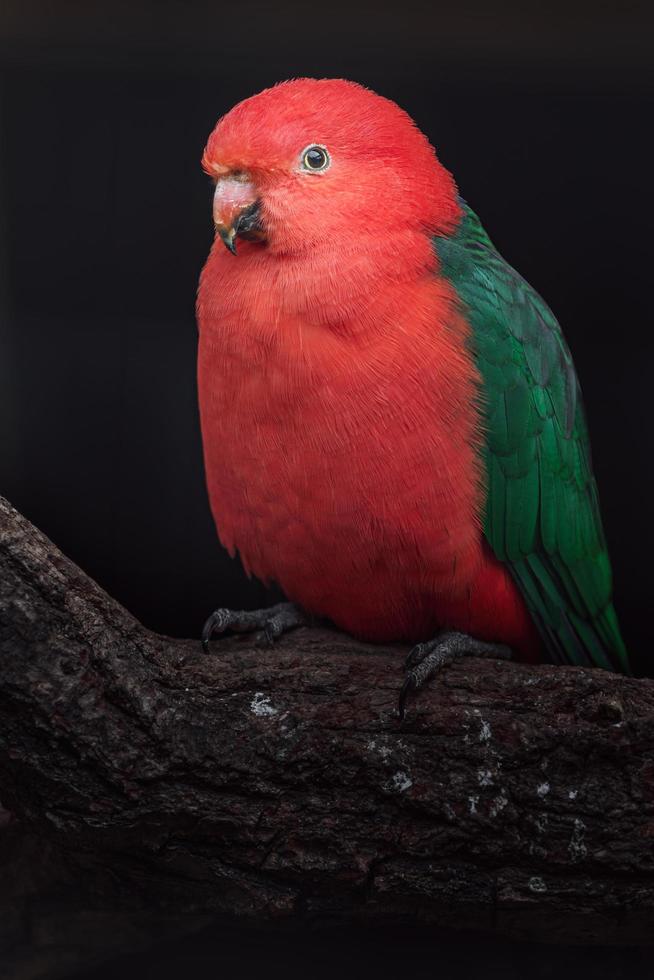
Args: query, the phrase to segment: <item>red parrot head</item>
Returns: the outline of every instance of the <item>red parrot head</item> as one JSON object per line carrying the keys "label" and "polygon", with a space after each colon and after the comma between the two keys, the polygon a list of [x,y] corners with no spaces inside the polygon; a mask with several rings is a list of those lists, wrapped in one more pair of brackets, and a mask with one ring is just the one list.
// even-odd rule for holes
{"label": "red parrot head", "polygon": [[459,213],[455,184],[450,174],[439,162],[431,145],[406,113],[393,102],[353,82],[340,79],[300,79],[282,82],[238,104],[219,120],[209,139],[201,162],[205,171],[217,181],[213,207],[216,231],[234,254],[236,237],[259,241],[273,253],[296,253],[326,245],[347,250],[354,229],[357,239],[397,238],[407,227],[428,232],[447,231],[455,224]]}

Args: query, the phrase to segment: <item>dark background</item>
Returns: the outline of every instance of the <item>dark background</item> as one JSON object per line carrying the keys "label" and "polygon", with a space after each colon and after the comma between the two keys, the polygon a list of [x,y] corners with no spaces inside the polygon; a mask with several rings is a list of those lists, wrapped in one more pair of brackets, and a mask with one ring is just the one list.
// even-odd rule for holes
{"label": "dark background", "polygon": [[563,324],[584,387],[605,521],[614,564],[618,610],[638,668],[650,672],[651,559],[654,553],[652,429],[652,121],[654,117],[654,61],[649,5],[447,3],[351,4],[285,0],[281,3],[36,3],[4,0],[0,14],[0,316],[0,491],[149,627],[176,635],[194,635],[215,605],[253,606],[266,601],[265,591],[219,549],[205,495],[196,401],[194,300],[197,278],[211,241],[210,184],[198,166],[203,145],[217,118],[235,102],[280,79],[301,75],[352,77],[401,103],[427,133],[502,252],[546,298]]}

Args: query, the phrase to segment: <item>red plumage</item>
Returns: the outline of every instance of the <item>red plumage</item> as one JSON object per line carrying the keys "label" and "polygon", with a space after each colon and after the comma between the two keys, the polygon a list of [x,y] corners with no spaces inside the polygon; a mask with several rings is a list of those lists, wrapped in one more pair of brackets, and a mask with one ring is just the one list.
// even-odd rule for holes
{"label": "red plumage", "polygon": [[[260,201],[267,243],[240,242],[236,259],[217,238],[201,277],[198,300],[200,409],[209,497],[221,542],[258,578],[277,581],[290,599],[357,636],[374,641],[416,641],[431,638],[440,627],[453,627],[484,639],[506,642],[525,657],[540,647],[526,607],[510,575],[485,544],[481,524],[484,503],[483,432],[478,406],[480,379],[466,344],[469,328],[451,285],[439,275],[430,235],[453,228],[459,215],[455,184],[424,137],[398,106],[350,82],[305,79],[282,84],[240,104],[219,122],[209,140],[202,163],[210,174],[248,174]],[[303,174],[297,167],[298,155],[309,144],[328,146],[332,163],[324,174]]]}

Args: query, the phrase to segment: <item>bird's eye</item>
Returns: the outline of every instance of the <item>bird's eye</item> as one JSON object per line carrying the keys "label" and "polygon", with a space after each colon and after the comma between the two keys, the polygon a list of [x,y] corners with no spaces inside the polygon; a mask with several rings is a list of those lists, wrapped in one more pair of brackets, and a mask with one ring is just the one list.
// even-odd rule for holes
{"label": "bird's eye", "polygon": [[304,169],[312,172],[323,171],[329,167],[331,161],[328,153],[325,147],[318,145],[311,145],[302,152],[302,165]]}

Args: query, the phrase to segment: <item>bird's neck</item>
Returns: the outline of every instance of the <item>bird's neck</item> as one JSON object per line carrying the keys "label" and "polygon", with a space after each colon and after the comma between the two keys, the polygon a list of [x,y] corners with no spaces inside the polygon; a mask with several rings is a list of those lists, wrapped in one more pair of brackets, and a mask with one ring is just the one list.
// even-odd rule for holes
{"label": "bird's neck", "polygon": [[407,230],[388,235],[383,241],[357,236],[356,247],[331,242],[303,253],[274,254],[258,244],[243,242],[236,257],[226,253],[220,243],[214,246],[202,274],[198,298],[198,314],[201,326],[228,334],[233,331],[242,336],[243,329],[274,341],[276,323],[293,321],[342,334],[357,335],[370,328],[373,314],[376,322],[393,316],[399,284],[416,282],[436,274],[437,262],[429,237],[420,231]]}

